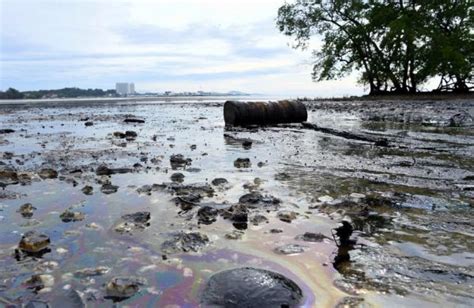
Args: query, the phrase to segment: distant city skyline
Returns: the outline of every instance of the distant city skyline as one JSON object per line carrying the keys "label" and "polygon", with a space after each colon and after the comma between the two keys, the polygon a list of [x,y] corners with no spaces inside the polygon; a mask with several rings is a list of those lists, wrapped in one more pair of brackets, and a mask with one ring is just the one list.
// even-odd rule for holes
{"label": "distant city skyline", "polygon": [[[312,63],[311,48],[305,51],[297,51],[291,48],[292,41],[279,32],[274,23],[278,9],[285,0],[237,1],[146,0],[90,1],[69,0],[66,4],[52,0],[2,0],[0,4],[1,24],[0,89],[15,88],[21,91],[70,87],[111,89],[117,80],[131,80],[140,85],[140,92],[159,92],[208,91],[225,92],[235,90],[251,93],[285,95],[338,96],[363,94],[364,88],[357,84],[356,74],[342,80],[314,83],[311,79]],[[319,43],[316,38],[312,47],[317,47]]]}
{"label": "distant city skyline", "polygon": [[117,94],[122,95],[126,95],[135,94],[136,92],[134,83],[122,82],[117,82],[115,85],[115,89]]}

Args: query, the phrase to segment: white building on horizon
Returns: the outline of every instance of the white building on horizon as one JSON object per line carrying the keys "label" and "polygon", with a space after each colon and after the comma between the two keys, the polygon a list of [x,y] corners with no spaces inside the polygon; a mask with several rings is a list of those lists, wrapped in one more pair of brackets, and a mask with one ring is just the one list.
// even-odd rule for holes
{"label": "white building on horizon", "polygon": [[116,91],[118,95],[124,96],[133,94],[137,93],[135,91],[135,87],[134,83],[118,82],[116,84]]}

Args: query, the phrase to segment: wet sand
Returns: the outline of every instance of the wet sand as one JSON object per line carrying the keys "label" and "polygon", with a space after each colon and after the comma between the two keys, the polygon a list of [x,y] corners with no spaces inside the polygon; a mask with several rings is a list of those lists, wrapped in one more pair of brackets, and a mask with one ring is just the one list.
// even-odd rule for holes
{"label": "wet sand", "polygon": [[[214,273],[227,269],[248,266],[276,271],[293,280],[304,292],[303,306],[367,305],[440,306],[454,303],[460,306],[470,306],[474,289],[473,204],[474,154],[474,103],[468,100],[437,102],[305,102],[309,112],[308,123],[388,140],[388,147],[307,129],[298,124],[281,126],[225,129],[221,100],[199,102],[181,101],[40,103],[0,106],[0,129],[9,130],[0,135],[0,303],[19,305],[37,299],[53,305],[67,301],[95,306],[111,306],[114,300],[107,298],[105,286],[112,278],[138,276],[147,280],[138,292],[119,303],[125,305],[198,306],[206,282]],[[40,257],[14,256],[22,235],[31,229],[50,236],[49,251]],[[177,232],[199,232],[209,240],[194,251],[167,251],[165,243]],[[340,254],[339,239],[332,234],[344,219],[354,227],[349,262],[334,262]],[[264,199],[246,207],[248,218],[245,228],[236,224],[229,212],[242,203],[241,196],[258,192]],[[124,215],[149,211],[151,219],[142,226],[126,224],[130,231],[123,232]],[[67,210],[82,214],[82,220],[64,222],[60,216]],[[38,274],[47,275],[48,283],[32,286],[28,279]],[[307,232],[323,235],[320,241],[310,242],[297,237]],[[17,212],[25,202],[36,208],[29,217]],[[96,275],[82,275],[77,272],[100,267],[108,269]],[[293,243],[301,252],[287,254],[277,253]],[[205,207],[216,209],[205,221],[200,210]],[[250,166],[235,165],[237,158],[249,158]],[[171,162],[170,157],[182,153],[182,163]],[[227,183],[213,186],[212,179],[225,178]],[[268,205],[268,197],[280,200]],[[55,177],[46,171],[50,169],[59,174]]]}

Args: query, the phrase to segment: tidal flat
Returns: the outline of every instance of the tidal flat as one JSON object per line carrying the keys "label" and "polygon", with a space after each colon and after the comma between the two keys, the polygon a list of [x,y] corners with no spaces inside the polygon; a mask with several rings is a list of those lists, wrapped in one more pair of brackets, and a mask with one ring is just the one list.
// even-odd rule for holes
{"label": "tidal flat", "polygon": [[[337,135],[312,129],[300,124],[225,128],[223,117],[224,100],[182,101],[134,101],[30,102],[0,105],[0,306],[38,305],[32,307],[103,306],[121,305],[159,307],[191,307],[208,305],[225,291],[209,285],[231,269],[252,268],[243,274],[265,276],[270,271],[290,281],[283,286],[297,303],[289,302],[290,306],[321,307],[367,307],[392,306],[445,307],[449,305],[472,307],[474,300],[474,102],[468,99],[435,101],[304,101],[308,111],[308,122],[346,134]],[[354,135],[387,141],[383,145],[350,137]],[[344,238],[343,220],[350,226],[349,236]]]}

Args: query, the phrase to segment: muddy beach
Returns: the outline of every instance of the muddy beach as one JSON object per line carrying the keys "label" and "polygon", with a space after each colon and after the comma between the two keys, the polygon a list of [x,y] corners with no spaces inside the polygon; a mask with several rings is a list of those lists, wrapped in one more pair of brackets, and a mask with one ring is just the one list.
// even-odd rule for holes
{"label": "muddy beach", "polygon": [[[474,104],[473,100],[432,101],[347,101],[341,102],[305,101],[310,125],[295,124],[225,128],[223,116],[224,100],[208,101],[144,102],[110,101],[0,105],[0,305],[19,306],[30,303],[42,307],[60,305],[102,307],[116,304],[167,307],[188,307],[222,304],[222,298],[231,296],[237,300],[244,296],[238,286],[246,276],[255,282],[254,295],[249,289],[245,296],[264,295],[269,306],[280,305],[315,307],[440,306],[453,305],[470,307],[474,299]],[[265,288],[260,281],[267,281],[273,288]]]}

